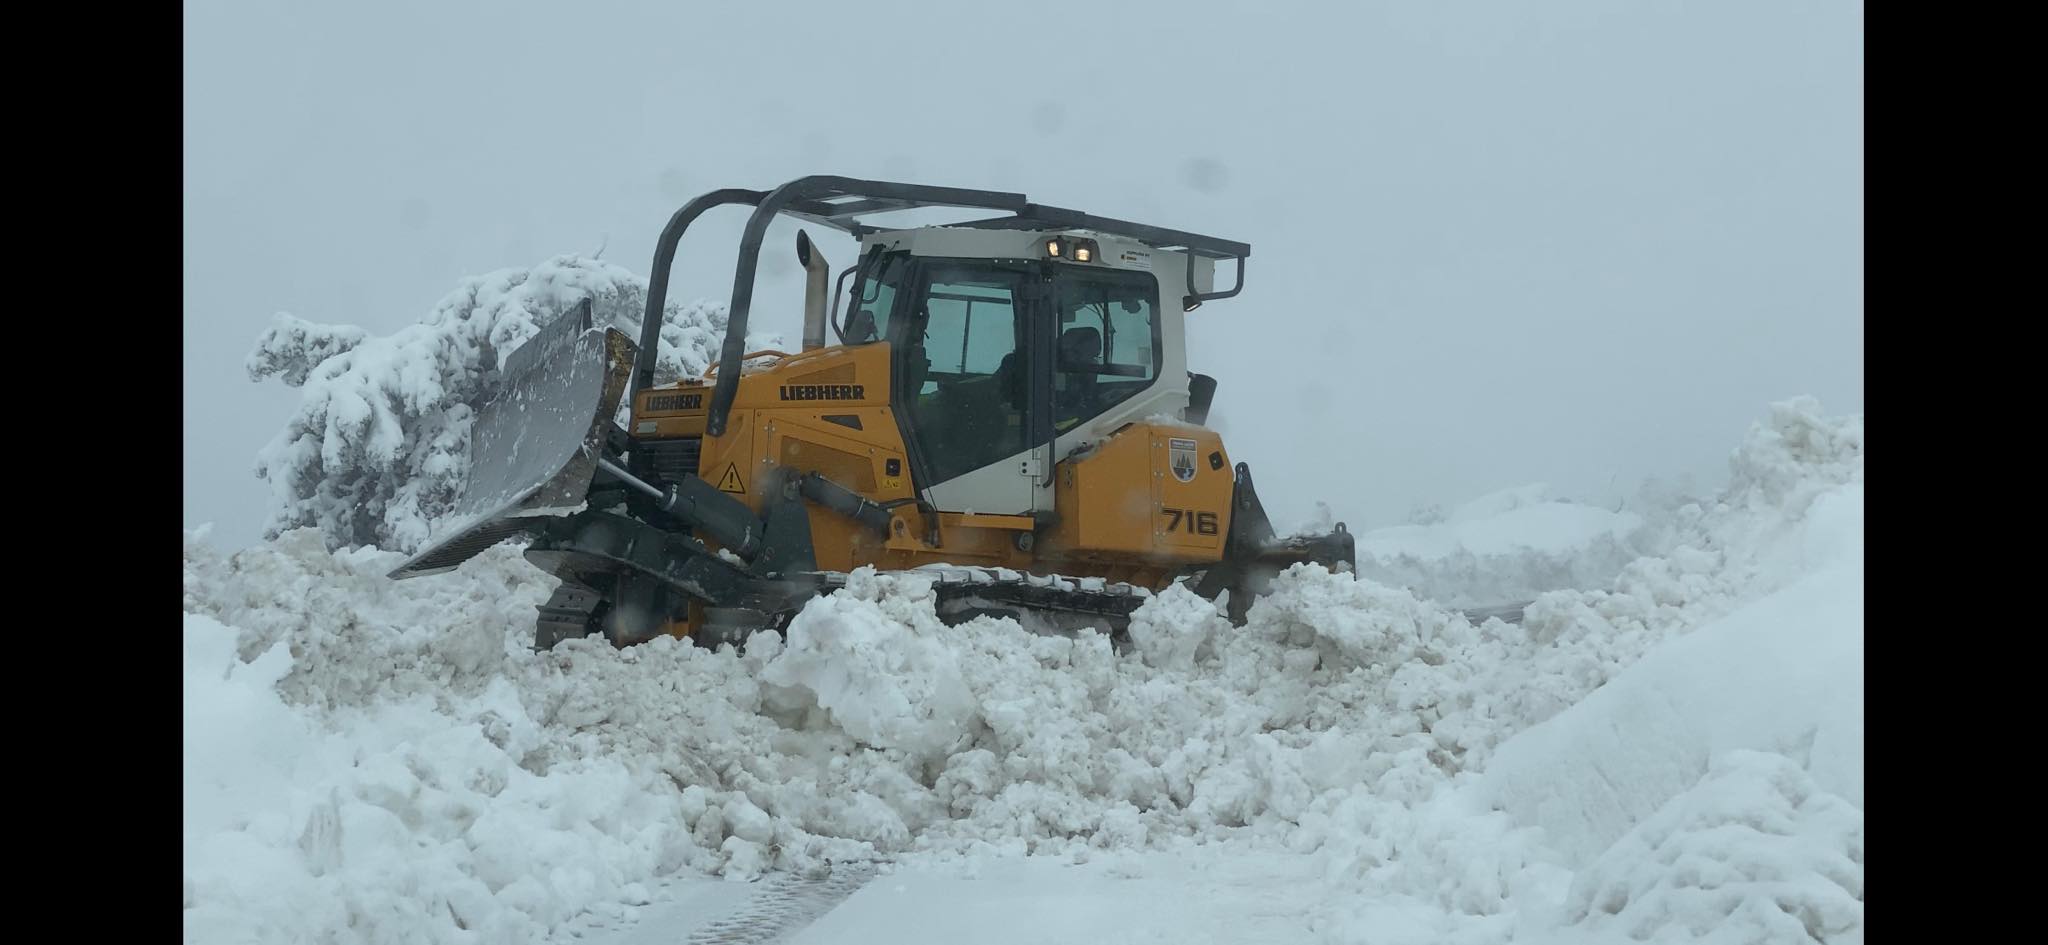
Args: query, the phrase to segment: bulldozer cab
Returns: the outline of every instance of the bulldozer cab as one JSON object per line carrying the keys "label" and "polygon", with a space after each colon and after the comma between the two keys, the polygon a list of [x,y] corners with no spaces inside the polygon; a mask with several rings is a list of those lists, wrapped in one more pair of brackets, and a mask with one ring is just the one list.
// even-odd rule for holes
{"label": "bulldozer cab", "polygon": [[993,229],[966,225],[877,232],[866,236],[852,294],[832,325],[843,345],[891,344],[892,401],[910,446],[914,478],[929,505],[943,511],[1034,514],[1053,510],[1052,469],[1059,460],[1131,420],[1156,415],[1181,416],[1189,401],[1182,329],[1185,300],[1174,287],[1212,281],[1212,261],[1101,231],[1078,228]]}

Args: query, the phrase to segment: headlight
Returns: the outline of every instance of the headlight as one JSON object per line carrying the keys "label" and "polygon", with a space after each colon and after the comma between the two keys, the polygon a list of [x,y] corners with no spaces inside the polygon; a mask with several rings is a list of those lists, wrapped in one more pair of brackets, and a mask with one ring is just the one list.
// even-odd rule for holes
{"label": "headlight", "polygon": [[1097,261],[1100,257],[1100,249],[1097,240],[1064,236],[1048,237],[1043,244],[1046,257],[1056,259],[1070,259],[1076,262],[1089,263]]}

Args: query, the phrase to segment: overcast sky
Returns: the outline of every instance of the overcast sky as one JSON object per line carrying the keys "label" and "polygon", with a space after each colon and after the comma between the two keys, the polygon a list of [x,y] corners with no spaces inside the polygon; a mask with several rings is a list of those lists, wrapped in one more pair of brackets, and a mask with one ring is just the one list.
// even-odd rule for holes
{"label": "overcast sky", "polygon": [[[299,391],[246,380],[241,359],[276,311],[388,333],[423,317],[462,277],[592,250],[645,276],[654,237],[675,207],[705,189],[770,186],[812,172],[1026,192],[1033,200],[1250,242],[1246,291],[1190,315],[1189,364],[1221,381],[1212,418],[1282,524],[1306,518],[1320,498],[1357,529],[1401,522],[1417,503],[1449,503],[1540,480],[1566,495],[1611,503],[1648,475],[1721,483],[1729,452],[1772,400],[1813,393],[1834,413],[1863,410],[1862,9],[1854,2],[1226,3],[591,3],[187,0],[185,7],[184,517],[227,548],[257,540],[267,508],[253,456],[286,422]],[[725,210],[691,230],[672,298],[724,298],[743,210]],[[756,297],[756,325],[796,337],[800,316],[789,230],[777,228],[763,257],[775,277]],[[851,242],[812,232],[837,267],[851,259]]]}

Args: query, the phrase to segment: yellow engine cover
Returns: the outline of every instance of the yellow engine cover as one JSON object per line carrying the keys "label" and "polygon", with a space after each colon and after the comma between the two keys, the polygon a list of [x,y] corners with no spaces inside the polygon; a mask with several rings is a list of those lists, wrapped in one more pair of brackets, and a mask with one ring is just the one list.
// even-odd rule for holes
{"label": "yellow engine cover", "polygon": [[[908,499],[913,496],[907,450],[888,403],[890,346],[876,343],[858,346],[834,346],[788,356],[748,372],[741,378],[723,437],[704,436],[712,388],[707,380],[648,390],[635,399],[634,428],[636,435],[654,440],[684,437],[702,437],[695,474],[762,514],[773,497],[765,494],[773,472],[817,473],[876,502]],[[814,505],[809,512],[818,567],[830,570],[850,570],[858,566],[909,567],[928,562],[890,551],[891,537],[875,534],[840,514]],[[899,511],[902,535],[922,534],[925,522],[913,505]]]}
{"label": "yellow engine cover", "polygon": [[1055,503],[1059,520],[1044,538],[1045,556],[1100,561],[1135,558],[1164,562],[1191,563],[1220,560],[1228,527],[1233,475],[1219,435],[1207,429],[1149,422],[1125,426],[1090,453],[1058,464],[1055,477]]}

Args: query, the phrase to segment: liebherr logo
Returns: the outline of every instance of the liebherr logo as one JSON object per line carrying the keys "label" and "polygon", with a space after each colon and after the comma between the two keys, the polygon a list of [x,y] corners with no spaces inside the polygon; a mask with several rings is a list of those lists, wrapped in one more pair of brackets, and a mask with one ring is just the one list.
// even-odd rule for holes
{"label": "liebherr logo", "polygon": [[647,410],[651,412],[660,412],[701,409],[704,396],[700,393],[656,395],[649,398]]}
{"label": "liebherr logo", "polygon": [[848,385],[786,385],[779,387],[779,399],[785,401],[818,400],[856,400],[865,399],[864,386],[859,384]]}

